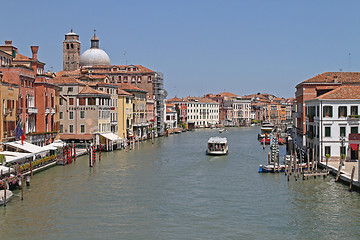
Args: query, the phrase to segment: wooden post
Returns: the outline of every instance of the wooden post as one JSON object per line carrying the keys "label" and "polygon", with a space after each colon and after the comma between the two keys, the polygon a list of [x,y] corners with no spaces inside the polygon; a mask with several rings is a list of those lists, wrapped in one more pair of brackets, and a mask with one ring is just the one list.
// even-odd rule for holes
{"label": "wooden post", "polygon": [[315,169],[314,170],[315,162],[315,149],[313,149],[312,154],[312,166],[311,170],[314,171]]}
{"label": "wooden post", "polygon": [[89,167],[92,167],[92,156],[93,154],[92,150],[92,146],[90,144],[89,149]]}
{"label": "wooden post", "polygon": [[270,158],[270,152],[268,152],[268,164],[269,166],[271,161]]}
{"label": "wooden post", "polygon": [[23,200],[23,195],[24,181],[24,177],[21,173],[21,200]]}
{"label": "wooden post", "polygon": [[310,172],[310,154],[308,150],[307,153],[307,172]]}
{"label": "wooden post", "polygon": [[74,141],[73,142],[74,156],[74,161],[76,161],[76,149]]}
{"label": "wooden post", "polygon": [[101,144],[100,142],[99,149],[99,161],[101,161]]}
{"label": "wooden post", "polygon": [[341,172],[342,164],[341,158],[340,161],[337,174],[335,181],[336,182],[339,180]]}
{"label": "wooden post", "polygon": [[33,174],[32,163],[32,158],[30,161],[30,168],[31,176],[31,180],[33,178]]}
{"label": "wooden post", "polygon": [[297,171],[297,166],[296,161],[297,163],[297,159],[296,150],[295,152],[294,167],[294,178],[296,182],[297,180],[297,175],[296,177]]}
{"label": "wooden post", "polygon": [[265,138],[261,139],[263,140],[263,149],[265,149]]}
{"label": "wooden post", "polygon": [[152,140],[152,144],[154,144],[154,130],[152,130],[152,135],[151,133]]}
{"label": "wooden post", "polygon": [[6,179],[8,178],[5,178],[3,182],[4,194],[4,207],[6,207],[7,193],[6,195],[7,188],[7,184]]}
{"label": "wooden post", "polygon": [[353,166],[351,174],[351,178],[350,182],[349,191],[352,191],[353,179],[354,178],[355,166]]}

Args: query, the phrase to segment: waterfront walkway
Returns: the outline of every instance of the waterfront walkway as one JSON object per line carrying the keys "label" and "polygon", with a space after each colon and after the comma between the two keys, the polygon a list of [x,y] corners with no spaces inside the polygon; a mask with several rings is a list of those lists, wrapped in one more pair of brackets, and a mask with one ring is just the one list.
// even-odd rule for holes
{"label": "waterfront walkway", "polygon": [[[358,180],[359,179],[358,172],[358,168],[359,164],[356,160],[356,162],[344,162],[345,168],[341,169],[340,180],[349,184],[351,180],[351,174],[353,166],[355,166],[355,169],[353,181],[353,185],[359,188],[360,188],[360,184]],[[331,174],[337,175],[339,166],[339,161],[331,161],[329,162],[328,163],[328,168]],[[319,167],[326,168],[326,163],[323,162],[318,164],[321,166]]]}

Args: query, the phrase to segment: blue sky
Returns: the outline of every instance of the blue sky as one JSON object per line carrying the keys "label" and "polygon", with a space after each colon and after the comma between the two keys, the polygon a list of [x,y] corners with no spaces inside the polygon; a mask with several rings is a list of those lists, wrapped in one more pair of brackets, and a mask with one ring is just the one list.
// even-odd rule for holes
{"label": "blue sky", "polygon": [[258,0],[239,1],[188,0],[179,1],[142,0],[134,1],[40,1],[2,1],[2,22],[0,26],[0,43],[4,44],[4,40],[11,40],[23,55],[31,56],[30,45],[39,45],[39,59],[47,64],[45,69],[62,70],[62,42],[66,33],[72,28],[79,34],[83,52],[90,47],[90,39],[95,27],[100,41],[100,47],[107,52],[111,59],[112,64],[139,64],[164,74],[165,78],[165,85],[170,97],[195,96],[226,91],[241,95],[260,92],[274,94],[280,97],[293,97],[296,84],[325,71],[359,71],[360,61],[360,26],[359,1],[280,1]]}

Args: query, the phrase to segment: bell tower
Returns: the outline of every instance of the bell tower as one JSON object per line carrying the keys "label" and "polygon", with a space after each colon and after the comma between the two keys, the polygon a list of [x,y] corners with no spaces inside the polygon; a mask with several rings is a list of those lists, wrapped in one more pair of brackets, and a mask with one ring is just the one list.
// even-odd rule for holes
{"label": "bell tower", "polygon": [[65,35],[65,39],[63,42],[63,70],[66,71],[72,71],[77,69],[80,67],[79,63],[80,61],[81,43],[79,40],[79,35],[73,32],[72,28],[71,31]]}

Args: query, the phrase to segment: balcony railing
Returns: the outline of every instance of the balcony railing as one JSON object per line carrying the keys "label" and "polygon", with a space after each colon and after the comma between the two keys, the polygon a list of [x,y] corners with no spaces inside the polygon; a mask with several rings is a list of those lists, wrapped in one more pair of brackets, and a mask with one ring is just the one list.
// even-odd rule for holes
{"label": "balcony railing", "polygon": [[56,110],[55,107],[52,107],[51,109],[51,113],[52,115],[55,114]]}
{"label": "balcony railing", "polygon": [[45,114],[49,114],[50,112],[50,108],[45,108]]}
{"label": "balcony railing", "polygon": [[28,107],[28,114],[37,114],[38,113],[38,109],[35,107]]}

